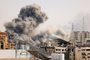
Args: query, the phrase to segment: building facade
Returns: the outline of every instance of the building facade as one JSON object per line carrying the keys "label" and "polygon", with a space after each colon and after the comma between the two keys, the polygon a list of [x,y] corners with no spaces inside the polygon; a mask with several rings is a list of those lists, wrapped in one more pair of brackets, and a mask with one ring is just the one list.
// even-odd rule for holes
{"label": "building facade", "polygon": [[75,60],[90,60],[90,47],[76,47],[75,50]]}
{"label": "building facade", "polygon": [[15,43],[10,43],[8,37],[8,33],[4,32],[0,32],[0,49],[14,49],[15,47]]}
{"label": "building facade", "polygon": [[61,54],[62,52],[63,54],[66,53],[66,49],[67,51],[66,47],[55,47],[55,53]]}
{"label": "building facade", "polygon": [[70,42],[74,45],[79,44],[77,43],[81,44],[79,43],[83,44],[86,44],[86,39],[89,38],[90,38],[90,32],[86,31],[73,31],[72,33],[71,31],[70,38]]}
{"label": "building facade", "polygon": [[8,49],[9,48],[8,35],[8,34],[4,32],[0,32],[0,49]]}

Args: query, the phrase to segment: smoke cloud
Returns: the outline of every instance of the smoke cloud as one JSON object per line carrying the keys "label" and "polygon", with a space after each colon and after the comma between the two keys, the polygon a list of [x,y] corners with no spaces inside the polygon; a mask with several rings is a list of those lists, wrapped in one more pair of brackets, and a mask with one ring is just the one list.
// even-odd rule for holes
{"label": "smoke cloud", "polygon": [[[24,6],[26,7],[21,8],[20,12],[17,18],[15,18],[10,22],[5,23],[6,32],[8,32],[10,36],[11,35],[13,34],[18,36],[20,40],[32,40],[31,37],[33,30],[36,30],[34,29],[38,27],[40,23],[42,23],[48,19],[47,15],[43,12],[41,11],[41,7],[35,4],[31,4],[33,5]],[[26,38],[26,36],[27,36],[27,37]]]}
{"label": "smoke cloud", "polygon": [[[33,37],[31,38],[35,41],[36,41],[38,42],[36,43],[46,42],[46,41],[51,39],[52,40],[58,38],[65,39],[66,41],[67,37],[67,33],[58,28],[57,29],[53,28],[55,29],[51,28],[44,31],[41,31]],[[37,41],[37,40],[38,40],[39,41]]]}
{"label": "smoke cloud", "polygon": [[13,37],[12,40],[26,41],[31,43],[32,45],[36,45],[42,43],[40,42],[44,42],[50,38],[54,36],[52,35],[56,36],[60,36],[59,37],[65,38],[65,36],[66,34],[59,29],[55,28],[52,28],[48,27],[50,28],[45,31],[43,31],[39,33],[38,34],[33,36],[33,35],[35,32],[38,33],[34,30],[39,26],[39,24],[44,22],[48,19],[47,15],[43,12],[41,10],[40,6],[39,6],[35,4],[32,5],[29,5],[22,8],[21,7],[20,13],[19,13],[17,18],[15,18],[10,22],[8,22],[5,24],[6,32],[8,32],[9,36]]}

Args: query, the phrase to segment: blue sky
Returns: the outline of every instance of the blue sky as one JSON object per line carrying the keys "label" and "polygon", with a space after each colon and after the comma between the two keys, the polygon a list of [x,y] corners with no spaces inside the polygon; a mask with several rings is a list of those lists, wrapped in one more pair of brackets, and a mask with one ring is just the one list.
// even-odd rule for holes
{"label": "blue sky", "polygon": [[4,23],[12,20],[12,19],[17,17],[20,10],[20,8],[25,7],[23,6],[29,5],[35,3],[41,6],[42,10],[45,11],[49,18],[48,17],[48,21],[47,21],[41,26],[44,27],[45,27],[49,25],[50,26],[57,26],[66,30],[70,30],[71,28],[71,24],[74,20],[74,22],[77,21],[76,19],[78,15],[81,15],[90,14],[90,0],[0,0],[0,28],[1,28],[0,30],[2,31],[6,30],[5,29],[3,25],[6,24]]}

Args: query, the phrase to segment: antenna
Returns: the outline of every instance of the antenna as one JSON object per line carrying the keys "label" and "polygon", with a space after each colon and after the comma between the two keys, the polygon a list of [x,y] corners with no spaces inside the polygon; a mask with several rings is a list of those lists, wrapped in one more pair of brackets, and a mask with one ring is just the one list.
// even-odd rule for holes
{"label": "antenna", "polygon": [[82,42],[81,40],[82,44],[82,46],[85,41],[85,37],[84,30],[85,32],[85,27],[84,22],[85,24],[84,19],[84,15],[82,19],[83,20],[82,23],[82,40],[81,38]]}
{"label": "antenna", "polygon": [[72,33],[74,29],[74,27],[73,22],[72,24]]}
{"label": "antenna", "polygon": [[75,42],[76,42],[74,39],[74,33],[75,35],[74,30],[74,24],[72,22],[72,32],[71,30],[72,34],[71,35],[73,36],[71,40],[72,40],[73,45],[75,46]]}
{"label": "antenna", "polygon": [[84,19],[84,15],[83,17],[82,28],[84,32],[85,30]]}

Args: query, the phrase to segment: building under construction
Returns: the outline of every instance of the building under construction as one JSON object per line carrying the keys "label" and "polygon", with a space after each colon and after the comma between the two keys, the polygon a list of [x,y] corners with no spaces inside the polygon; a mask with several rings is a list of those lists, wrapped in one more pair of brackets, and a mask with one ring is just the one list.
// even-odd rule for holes
{"label": "building under construction", "polygon": [[15,47],[15,43],[10,43],[8,38],[8,34],[5,32],[0,32],[0,49],[14,49]]}

